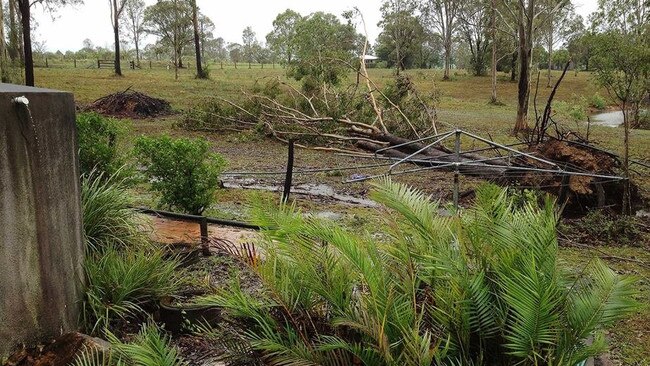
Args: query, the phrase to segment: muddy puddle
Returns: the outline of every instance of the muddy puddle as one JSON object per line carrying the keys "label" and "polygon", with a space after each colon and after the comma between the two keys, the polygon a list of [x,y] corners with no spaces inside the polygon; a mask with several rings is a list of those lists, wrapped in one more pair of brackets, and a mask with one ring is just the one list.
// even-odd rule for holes
{"label": "muddy puddle", "polygon": [[[153,241],[166,244],[179,243],[200,243],[200,229],[198,223],[165,218],[154,216],[146,216],[150,222],[150,228],[147,233]],[[217,225],[208,225],[209,237],[224,239],[236,244],[250,242],[257,238],[257,234],[255,231]]]}
{"label": "muddy puddle", "polygon": [[623,113],[620,111],[611,111],[609,112],[600,113],[590,116],[590,120],[591,124],[596,125],[610,127],[617,127],[623,124]]}
{"label": "muddy puddle", "polygon": [[[291,190],[291,194],[307,196],[320,199],[337,201],[342,203],[366,207],[379,207],[378,203],[366,198],[358,197],[351,195],[337,192],[334,188],[325,184],[313,183],[294,185]],[[243,189],[260,190],[274,192],[281,192],[284,188],[280,185],[263,184],[252,179],[238,180],[234,180],[223,181],[223,187],[231,189]]]}

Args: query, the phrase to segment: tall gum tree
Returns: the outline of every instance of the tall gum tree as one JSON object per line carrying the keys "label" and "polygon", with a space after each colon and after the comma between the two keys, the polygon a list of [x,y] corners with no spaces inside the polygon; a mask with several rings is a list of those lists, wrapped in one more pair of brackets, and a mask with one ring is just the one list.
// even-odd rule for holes
{"label": "tall gum tree", "polygon": [[452,53],[458,20],[458,16],[459,10],[464,1],[462,0],[425,0],[422,5],[422,10],[426,23],[431,29],[433,34],[436,34],[441,40],[444,52],[444,69],[443,80],[450,80],[450,73]]}
{"label": "tall gum tree", "polygon": [[84,2],[81,0],[14,0],[17,5],[20,14],[23,45],[23,53],[25,72],[25,84],[28,86],[34,86],[34,66],[32,44],[31,34],[32,30],[31,15],[31,8],[36,5],[41,5],[48,11],[51,13],[55,12],[58,8],[69,5],[80,4]]}
{"label": "tall gum tree", "polygon": [[111,23],[113,28],[114,38],[114,71],[116,76],[122,76],[121,64],[120,43],[120,30],[119,21],[127,3],[130,0],[109,0],[110,13],[111,17]]}
{"label": "tall gum tree", "polygon": [[377,41],[377,54],[387,54],[390,64],[394,65],[397,75],[402,70],[412,65],[416,56],[424,42],[424,32],[419,18],[416,13],[417,8],[415,2],[410,0],[385,0],[381,6],[382,19],[378,24],[382,29]]}
{"label": "tall gum tree", "polygon": [[126,0],[126,5],[123,14],[125,18],[124,27],[131,39],[135,47],[136,55],[136,65],[140,66],[140,48],[142,36],[144,32],[143,25],[145,4],[143,0]]}
{"label": "tall gum tree", "polygon": [[571,0],[559,0],[553,7],[549,8],[545,7],[542,0],[521,0],[514,2],[507,0],[503,0],[504,7],[511,18],[515,19],[518,43],[519,74],[517,100],[517,114],[513,134],[525,133],[529,130],[528,121],[528,113],[531,83],[532,52],[536,35],[541,24],[544,24],[548,19],[549,15],[555,14],[557,10],[563,8]]}
{"label": "tall gum tree", "polygon": [[304,18],[298,13],[290,9],[288,9],[282,13],[278,14],[273,23],[273,29],[266,37],[267,44],[272,51],[280,58],[281,62],[286,65],[291,64],[295,56],[295,41],[297,24]]}
{"label": "tall gum tree", "polygon": [[197,70],[196,77],[199,79],[207,79],[207,74],[203,71],[202,60],[201,37],[199,22],[199,14],[196,0],[191,0],[192,12],[192,17],[193,31],[195,51],[196,68]]}

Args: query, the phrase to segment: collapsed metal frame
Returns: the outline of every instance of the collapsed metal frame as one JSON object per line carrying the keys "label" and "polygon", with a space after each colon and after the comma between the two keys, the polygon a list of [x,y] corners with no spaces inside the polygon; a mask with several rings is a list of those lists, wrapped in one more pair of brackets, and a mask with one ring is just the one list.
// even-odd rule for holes
{"label": "collapsed metal frame", "polygon": [[[360,182],[388,176],[410,174],[423,171],[448,169],[453,168],[454,173],[453,196],[453,203],[455,208],[459,207],[460,173],[461,166],[496,168],[502,167],[506,170],[527,172],[550,173],[565,176],[583,176],[601,179],[620,180],[626,180],[627,178],[619,176],[596,174],[583,171],[574,171],[563,168],[555,162],[521,151],[511,148],[515,146],[522,145],[523,143],[512,144],[508,145],[500,144],[477,135],[460,129],[417,139],[377,150],[374,154],[357,154],[339,153],[339,155],[373,159],[382,159],[396,161],[389,166],[387,173],[345,180],[344,183]],[[431,159],[417,159],[416,156],[433,147],[453,137],[454,141],[454,152],[440,156],[454,156],[455,161],[451,162]],[[506,165],[486,164],[488,161],[503,160],[504,156],[465,161],[461,159],[463,154],[473,153],[490,150],[497,151],[504,150],[508,152]],[[403,158],[396,158],[381,156],[379,154],[429,140],[435,140]],[[461,151],[461,139],[463,135],[469,137],[473,141],[479,141],[488,145],[488,148],[474,149]],[[520,157],[526,157],[549,167],[545,168],[527,166],[513,165],[511,159]],[[431,166],[409,169],[395,172],[394,169],[404,164],[413,164],[418,165],[431,164]]]}

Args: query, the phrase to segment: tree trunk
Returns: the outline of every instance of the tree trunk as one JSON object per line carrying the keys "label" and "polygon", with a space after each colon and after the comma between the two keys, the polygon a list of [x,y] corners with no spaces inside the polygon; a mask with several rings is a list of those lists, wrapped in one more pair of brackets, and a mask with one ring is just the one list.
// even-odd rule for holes
{"label": "tree trunk", "polygon": [[[524,9],[523,4],[519,6],[519,64],[520,68],[519,73],[517,117],[513,133],[517,134],[528,130],[528,110],[530,91],[530,76],[532,44],[532,38],[534,15],[534,0],[529,0],[527,9]],[[523,15],[526,10],[526,16]]]}
{"label": "tree trunk", "polygon": [[624,144],[623,167],[623,174],[626,179],[623,185],[623,191],[622,214],[627,215],[631,215],[631,201],[629,173],[629,138],[630,120],[628,112],[626,103],[624,101],[621,108],[623,113],[624,121]]}
{"label": "tree trunk", "polygon": [[4,23],[4,19],[3,2],[0,0],[0,82],[6,82],[8,81],[5,76],[7,72],[6,55],[5,44]]}
{"label": "tree trunk", "polygon": [[[24,65],[25,61],[25,56],[23,40],[24,40],[24,36],[22,28],[22,19],[20,7],[19,0],[14,0],[13,3],[15,9],[14,13],[16,17],[17,21],[20,25],[17,24],[15,28],[16,32],[16,48],[18,57],[21,65]],[[29,36],[31,37],[31,31]],[[31,44],[31,38],[30,42]]]}
{"label": "tree trunk", "polygon": [[553,44],[553,31],[551,30],[549,31],[548,40],[548,65],[547,78],[547,88],[551,88],[551,74],[552,66]]}
{"label": "tree trunk", "polygon": [[497,67],[496,44],[496,31],[497,33],[496,24],[496,0],[492,0],[491,9],[491,36],[492,40],[491,69],[491,98],[490,102],[495,105],[498,101],[497,96]]}
{"label": "tree trunk", "polygon": [[196,0],[192,0],[192,9],[193,13],[192,16],[194,35],[194,40],[196,59],[197,73],[196,78],[203,79],[207,78],[203,71],[202,64],[202,59],[201,50],[199,29],[198,18],[198,11],[197,7]]}
{"label": "tree trunk", "polygon": [[140,67],[140,60],[139,45],[139,41],[137,37],[134,40],[135,47],[136,53],[136,63],[137,67]]}
{"label": "tree trunk", "polygon": [[118,21],[117,16],[114,20],[115,23],[113,31],[114,31],[115,53],[115,59],[114,61],[115,65],[114,69],[115,73],[115,75],[120,76],[122,77],[120,52],[119,35]]}
{"label": "tree trunk", "polygon": [[444,54],[445,59],[444,64],[444,71],[443,80],[449,80],[450,78],[450,72],[451,52],[451,45],[450,43],[446,41],[444,46],[444,50],[445,56]]}
{"label": "tree trunk", "polygon": [[517,70],[517,62],[516,64],[518,57],[518,51],[514,51],[511,58],[511,70],[510,81],[513,82],[516,80]]}
{"label": "tree trunk", "polygon": [[25,85],[30,86],[35,86],[34,73],[34,68],[31,39],[31,23],[30,4],[29,0],[18,0],[18,4],[21,16],[23,39],[25,73]]}
{"label": "tree trunk", "polygon": [[18,53],[18,34],[17,15],[15,5],[15,0],[8,0],[9,16],[9,47],[8,51],[11,61],[14,62],[19,58]]}

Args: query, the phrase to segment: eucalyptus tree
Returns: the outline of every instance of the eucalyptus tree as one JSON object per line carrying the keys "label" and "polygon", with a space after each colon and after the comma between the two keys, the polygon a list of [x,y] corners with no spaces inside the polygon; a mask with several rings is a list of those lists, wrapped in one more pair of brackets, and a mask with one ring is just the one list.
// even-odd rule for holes
{"label": "eucalyptus tree", "polygon": [[193,33],[195,52],[196,68],[197,70],[196,77],[200,79],[207,79],[207,74],[203,70],[202,62],[201,41],[201,36],[199,22],[199,14],[196,0],[190,0],[191,4],[192,12],[192,17]]}
{"label": "eucalyptus tree", "polygon": [[532,61],[532,53],[535,39],[539,36],[538,32],[541,25],[545,24],[550,16],[554,15],[556,12],[570,4],[570,0],[560,0],[545,4],[545,0],[520,0],[515,2],[508,0],[501,0],[506,13],[505,17],[509,17],[506,23],[514,22],[518,43],[519,77],[518,84],[517,115],[514,128],[512,133],[517,134],[528,131],[528,112],[530,96],[530,88]]}
{"label": "eucalyptus tree", "polygon": [[126,4],[124,10],[123,15],[126,19],[123,25],[135,47],[136,59],[136,65],[140,66],[140,46],[142,37],[144,33],[144,16],[145,4],[143,0],[126,0]]}
{"label": "eucalyptus tree", "polygon": [[83,0],[14,0],[14,4],[17,4],[20,15],[23,45],[25,76],[25,84],[28,86],[34,86],[34,68],[32,44],[32,38],[31,34],[32,30],[32,21],[31,8],[34,6],[39,5],[51,13],[55,12],[59,8],[65,6],[83,3]]}
{"label": "eucalyptus tree", "polygon": [[24,58],[24,54],[22,51],[22,46],[20,41],[22,38],[20,23],[18,5],[16,0],[7,0],[5,3],[4,14],[5,18],[3,23],[7,30],[6,35],[7,38],[6,51],[12,64],[19,62],[22,63]]}
{"label": "eucalyptus tree", "polygon": [[425,41],[424,36],[425,32],[417,13],[417,3],[412,0],[385,0],[381,6],[382,19],[378,24],[382,29],[377,41],[377,54],[383,58],[387,58],[389,64],[395,67],[397,74],[406,68],[412,66],[420,49]]}
{"label": "eucalyptus tree", "polygon": [[635,33],[640,34],[647,30],[648,24],[650,24],[650,2],[646,0],[598,0],[598,10],[593,14],[590,19],[595,27],[602,31],[606,31],[615,30],[623,34]]}
{"label": "eucalyptus tree", "polygon": [[341,23],[338,17],[330,13],[316,12],[302,19],[296,26],[295,49],[296,61],[291,63],[289,71],[290,76],[303,81],[303,88],[309,91],[319,90],[329,85],[337,85],[349,69],[350,60],[354,58],[360,40],[352,23]]}
{"label": "eucalyptus tree", "polygon": [[282,13],[278,14],[273,23],[273,29],[270,33],[266,35],[266,40],[269,47],[282,61],[281,62],[285,64],[289,64],[293,61],[295,54],[295,41],[297,24],[304,18],[298,13],[290,9],[288,9]]}
{"label": "eucalyptus tree", "polygon": [[242,47],[243,55],[245,59],[248,63],[249,69],[251,68],[251,64],[255,61],[256,57],[256,53],[259,45],[256,36],[256,34],[250,25],[243,30],[242,37]]}
{"label": "eucalyptus tree", "polygon": [[161,0],[145,9],[144,20],[144,28],[146,33],[157,36],[160,42],[171,49],[175,67],[182,68],[182,56],[184,48],[191,43],[193,36],[192,7],[186,1],[172,0]]}
{"label": "eucalyptus tree", "polygon": [[454,39],[458,26],[458,17],[461,6],[465,1],[460,0],[424,0],[422,4],[422,10],[426,24],[431,28],[433,34],[440,38],[444,49],[444,72],[443,79],[447,81],[450,77],[450,72],[452,53],[454,43]]}
{"label": "eucalyptus tree", "polygon": [[121,66],[120,43],[119,21],[127,3],[130,0],[109,0],[110,11],[111,19],[111,23],[113,28],[114,38],[114,47],[115,51],[114,58],[114,70],[116,75],[122,76]]}
{"label": "eucalyptus tree", "polygon": [[475,76],[482,76],[486,74],[488,59],[488,50],[492,44],[491,39],[490,32],[492,24],[491,13],[491,4],[486,0],[465,1],[461,6],[458,13],[460,34],[464,40],[468,44],[471,55],[471,60],[472,71]]}
{"label": "eucalyptus tree", "polygon": [[[204,15],[200,14],[198,19],[199,27],[199,32],[201,52],[201,58],[205,60],[206,54],[206,46],[210,43],[214,43],[215,40],[214,37],[215,24],[210,18]],[[221,45],[223,48],[223,39]]]}
{"label": "eucalyptus tree", "polygon": [[544,21],[541,25],[541,31],[548,54],[547,71],[547,87],[551,87],[551,73],[553,62],[553,53],[554,49],[557,44],[570,38],[570,33],[573,29],[572,26],[576,16],[571,2],[563,0],[545,0],[543,6],[544,10]]}
{"label": "eucalyptus tree", "polygon": [[[608,2],[599,0],[599,10],[591,20],[603,32],[592,37],[594,49],[592,58],[594,66],[594,75],[599,84],[605,87],[610,95],[617,103],[623,114],[624,138],[624,146],[623,163],[624,175],[629,179],[624,183],[623,202],[623,213],[631,214],[631,201],[629,177],[629,150],[630,128],[638,127],[640,110],[642,103],[650,98],[650,28],[649,24],[650,4],[646,1],[612,0]],[[616,6],[628,6],[623,9]]]}
{"label": "eucalyptus tree", "polygon": [[235,69],[237,69],[237,65],[242,59],[243,54],[242,50],[242,46],[238,43],[229,43],[227,47],[228,55],[230,59],[234,64]]}

